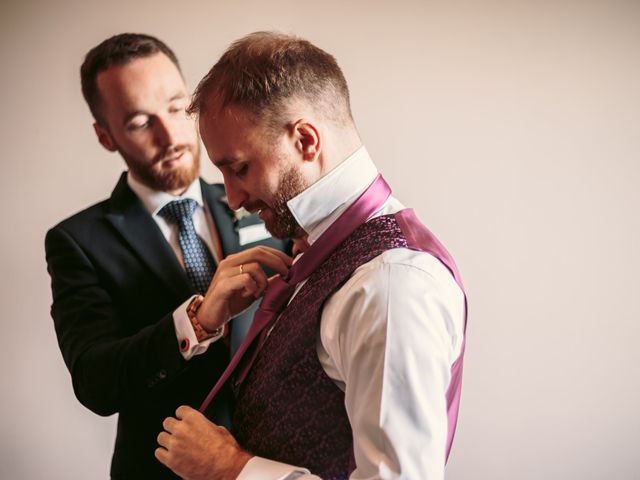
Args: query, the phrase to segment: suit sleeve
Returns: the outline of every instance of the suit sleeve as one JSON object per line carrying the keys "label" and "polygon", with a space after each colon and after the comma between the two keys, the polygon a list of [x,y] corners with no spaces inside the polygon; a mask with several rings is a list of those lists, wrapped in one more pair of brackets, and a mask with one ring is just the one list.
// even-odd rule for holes
{"label": "suit sleeve", "polygon": [[127,336],[123,326],[126,319],[121,318],[107,289],[102,285],[100,276],[86,254],[74,239],[61,226],[48,231],[45,241],[46,257],[52,284],[53,303],[51,309],[60,348],[65,362],[71,374],[75,394],[81,403],[97,414],[106,416],[121,410],[128,403],[153,402],[162,397],[157,393],[168,386],[167,378],[174,378],[186,364],[179,354],[171,311],[157,322]]}

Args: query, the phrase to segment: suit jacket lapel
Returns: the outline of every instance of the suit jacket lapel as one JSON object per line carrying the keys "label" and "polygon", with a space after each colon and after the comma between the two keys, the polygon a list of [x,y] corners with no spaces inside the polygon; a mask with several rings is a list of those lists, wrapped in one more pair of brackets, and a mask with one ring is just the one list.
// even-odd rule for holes
{"label": "suit jacket lapel", "polygon": [[220,185],[215,184],[213,185],[208,184],[201,180],[201,186],[203,197],[203,201],[207,203],[220,239],[223,256],[225,257],[234,252],[238,252],[240,248],[237,230],[237,222],[235,222],[233,212],[224,200],[225,196],[224,188]]}
{"label": "suit jacket lapel", "polygon": [[129,188],[126,181],[126,173],[123,173],[111,196],[111,211],[106,214],[107,219],[153,273],[159,277],[180,298],[184,298],[195,293],[174,252],[155,222],[136,195]]}

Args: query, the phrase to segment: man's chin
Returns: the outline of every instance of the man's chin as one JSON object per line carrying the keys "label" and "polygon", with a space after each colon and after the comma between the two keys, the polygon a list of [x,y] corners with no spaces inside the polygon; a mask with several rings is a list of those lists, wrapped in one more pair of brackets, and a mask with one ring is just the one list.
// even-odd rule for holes
{"label": "man's chin", "polygon": [[163,162],[156,165],[160,167],[153,172],[153,179],[157,189],[164,191],[173,191],[185,189],[199,177],[199,165],[186,159],[179,159],[176,161]]}
{"label": "man's chin", "polygon": [[173,171],[156,172],[152,175],[140,175],[138,172],[136,175],[143,183],[153,190],[167,192],[173,192],[186,189],[198,176],[198,172],[183,172],[179,170],[175,170]]}
{"label": "man's chin", "polygon": [[270,228],[265,224],[266,229],[271,235],[274,239],[283,240],[290,238],[284,234],[280,231]]}
{"label": "man's chin", "polygon": [[293,238],[302,238],[304,235],[304,231],[295,221],[293,217],[288,221],[284,221],[271,215],[263,215],[261,211],[260,217],[263,221],[268,232],[276,239],[283,240]]}
{"label": "man's chin", "polygon": [[260,217],[264,224],[266,229],[272,236],[273,237],[277,239],[283,239],[287,237],[281,237],[281,232],[278,228],[278,227],[274,225],[272,221],[263,219],[261,215]]}

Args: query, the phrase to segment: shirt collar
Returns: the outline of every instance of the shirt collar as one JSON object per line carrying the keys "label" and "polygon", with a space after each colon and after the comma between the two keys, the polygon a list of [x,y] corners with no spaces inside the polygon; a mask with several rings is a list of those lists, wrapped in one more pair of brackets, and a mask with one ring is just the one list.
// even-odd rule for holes
{"label": "shirt collar", "polygon": [[190,198],[196,201],[199,206],[203,207],[202,193],[200,185],[199,179],[194,180],[183,194],[179,196],[174,196],[166,192],[154,190],[132,177],[129,173],[127,176],[127,182],[132,191],[136,194],[143,204],[145,208],[152,216],[156,216],[161,209],[168,203],[175,200]]}
{"label": "shirt collar", "polygon": [[307,242],[311,244],[359,197],[374,180],[378,172],[365,147],[361,147],[327,174],[298,195],[287,202],[288,207],[299,224],[308,235]]}

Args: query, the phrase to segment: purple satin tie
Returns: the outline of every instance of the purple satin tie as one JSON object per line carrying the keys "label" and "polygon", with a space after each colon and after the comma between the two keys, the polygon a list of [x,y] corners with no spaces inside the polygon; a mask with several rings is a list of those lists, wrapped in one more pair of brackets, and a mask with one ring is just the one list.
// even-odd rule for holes
{"label": "purple satin tie", "polygon": [[[262,333],[263,340],[271,326],[275,321],[293,294],[297,284],[305,279],[314,272],[331,253],[350,235],[384,205],[391,193],[391,189],[379,174],[372,183],[358,199],[318,238],[292,267],[286,277],[278,276],[271,281],[246,336],[228,366],[207,396],[200,407],[201,412],[205,411],[215,396],[236,369],[254,341]],[[258,342],[245,360],[238,378],[238,383],[243,381],[256,357],[262,342]]]}

